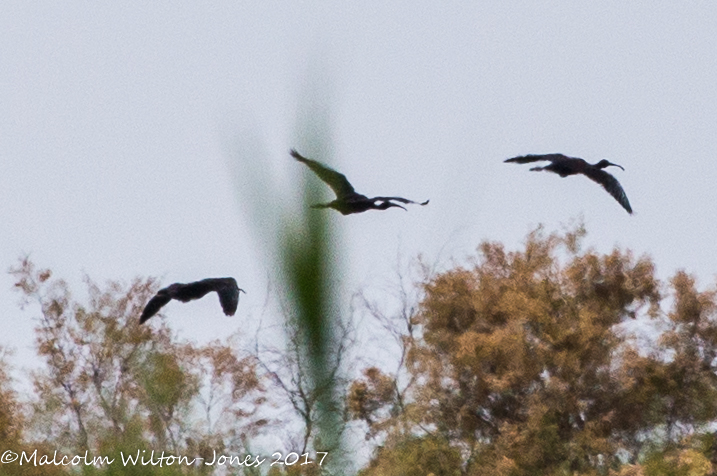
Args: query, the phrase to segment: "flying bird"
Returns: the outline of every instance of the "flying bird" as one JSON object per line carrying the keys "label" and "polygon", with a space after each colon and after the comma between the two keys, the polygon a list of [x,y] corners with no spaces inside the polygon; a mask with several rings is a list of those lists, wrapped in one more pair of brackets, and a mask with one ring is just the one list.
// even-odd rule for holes
{"label": "flying bird", "polygon": [[591,164],[580,158],[575,158],[555,153],[557,154],[531,155],[519,156],[505,160],[504,162],[517,163],[522,164],[540,161],[550,161],[551,164],[541,167],[536,167],[529,169],[532,171],[548,171],[556,173],[562,177],[566,177],[570,175],[582,174],[601,185],[630,214],[633,212],[628,199],[622,187],[616,178],[612,175],[602,170],[609,166],[615,166],[625,170],[622,166],[615,164],[603,159],[595,164]]}
{"label": "flying bird", "polygon": [[295,159],[305,164],[323,181],[333,190],[336,195],[336,200],[328,203],[312,205],[312,208],[332,208],[338,211],[344,215],[363,212],[372,209],[383,210],[393,207],[398,207],[406,210],[406,208],[392,201],[396,201],[405,204],[413,204],[426,205],[430,200],[420,203],[400,197],[384,197],[382,196],[370,198],[364,195],[357,193],[344,175],[316,161],[301,156],[296,150],[292,149],[290,153]]}
{"label": "flying bird", "polygon": [[239,288],[235,279],[230,277],[224,278],[210,278],[190,283],[175,283],[158,291],[156,295],[149,300],[144,309],[140,317],[140,325],[153,316],[165,305],[173,299],[183,302],[187,302],[201,298],[211,292],[217,292],[222,309],[227,316],[233,316],[237,309],[239,298],[239,292],[246,292]]}

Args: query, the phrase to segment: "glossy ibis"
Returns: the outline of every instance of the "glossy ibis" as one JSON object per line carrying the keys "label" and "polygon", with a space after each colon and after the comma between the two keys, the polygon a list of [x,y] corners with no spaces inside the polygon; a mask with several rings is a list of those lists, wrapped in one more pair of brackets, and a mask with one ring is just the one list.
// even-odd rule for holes
{"label": "glossy ibis", "polygon": [[156,295],[149,300],[142,313],[140,319],[140,325],[153,316],[165,305],[171,300],[175,299],[183,302],[187,302],[201,298],[210,292],[217,292],[222,309],[227,316],[233,316],[237,309],[239,298],[239,292],[246,292],[239,288],[235,279],[230,277],[224,278],[210,278],[190,283],[175,283],[158,291]]}
{"label": "glossy ibis", "polygon": [[591,164],[580,158],[569,157],[562,154],[554,154],[534,155],[530,155],[520,156],[508,159],[503,162],[525,164],[540,161],[550,161],[551,165],[531,168],[530,171],[548,171],[556,173],[562,177],[566,177],[570,175],[582,174],[603,186],[604,189],[613,196],[628,213],[632,214],[632,209],[628,199],[622,187],[616,178],[602,169],[611,166],[615,166],[625,170],[622,166],[615,164],[603,159],[595,164]]}
{"label": "glossy ibis", "polygon": [[301,156],[296,150],[292,149],[290,153],[295,159],[305,164],[323,181],[333,190],[336,195],[337,199],[329,203],[312,205],[312,208],[332,208],[345,215],[356,213],[364,212],[371,209],[383,210],[393,207],[397,207],[407,210],[402,206],[391,201],[395,201],[407,204],[413,204],[426,205],[430,200],[420,203],[400,197],[382,197],[382,196],[370,198],[364,195],[357,193],[344,175],[316,161]]}

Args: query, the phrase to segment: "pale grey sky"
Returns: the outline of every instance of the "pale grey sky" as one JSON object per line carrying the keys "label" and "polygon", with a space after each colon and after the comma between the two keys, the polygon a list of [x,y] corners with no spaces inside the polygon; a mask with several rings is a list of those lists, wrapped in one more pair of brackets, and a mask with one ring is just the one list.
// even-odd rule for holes
{"label": "pale grey sky", "polygon": [[[249,317],[261,315],[272,270],[252,230],[254,224],[242,198],[246,183],[235,179],[231,144],[251,127],[268,154],[258,162],[286,186],[306,171],[287,155],[295,140],[300,93],[313,64],[323,64],[330,107],[334,166],[347,175],[360,193],[432,200],[429,206],[344,217],[330,211],[344,241],[347,291],[391,277],[399,254],[462,259],[483,239],[501,240],[513,249],[540,222],[551,232],[582,214],[589,232],[587,244],[607,252],[616,244],[654,257],[662,279],[683,267],[699,276],[702,287],[713,284],[717,263],[715,250],[717,115],[717,3],[542,1],[530,2],[336,2],[121,2],[32,2],[5,0],[0,14],[0,269],[7,269],[24,252],[80,290],[83,272],[100,281],[153,275],[167,283],[233,275],[245,290],[235,318],[223,317],[214,299],[164,308],[172,326],[184,337],[213,338],[240,328]],[[593,162],[606,157],[626,168],[610,170],[622,184],[636,213],[630,217],[604,190],[584,177],[560,178],[501,161],[517,154],[560,152]],[[0,308],[5,324],[0,343],[17,349],[16,365],[33,366],[33,309],[18,311],[10,275],[0,275]],[[294,199],[290,191],[278,201]]]}

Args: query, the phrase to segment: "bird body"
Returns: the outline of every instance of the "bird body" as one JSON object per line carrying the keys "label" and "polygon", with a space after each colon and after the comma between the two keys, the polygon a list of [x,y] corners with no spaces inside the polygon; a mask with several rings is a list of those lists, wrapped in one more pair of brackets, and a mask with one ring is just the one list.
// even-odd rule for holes
{"label": "bird body", "polygon": [[289,153],[297,160],[305,164],[323,181],[333,190],[337,197],[334,201],[323,204],[318,204],[312,205],[312,208],[331,208],[336,210],[345,215],[364,212],[371,209],[383,210],[393,207],[398,207],[406,210],[404,206],[392,202],[395,201],[406,204],[413,204],[426,205],[429,201],[419,203],[411,200],[400,197],[384,197],[382,196],[370,198],[355,191],[353,187],[344,175],[314,160],[306,158],[299,154],[296,150],[292,149]]}
{"label": "bird body", "polygon": [[173,299],[183,302],[187,302],[201,298],[211,292],[217,292],[224,314],[232,317],[235,313],[238,305],[239,293],[245,291],[238,287],[236,280],[230,277],[224,278],[209,278],[195,282],[189,283],[176,283],[159,290],[156,295],[149,300],[142,313],[140,319],[140,325],[153,316],[165,305]]}
{"label": "bird body", "polygon": [[616,178],[602,169],[611,166],[615,166],[625,170],[622,166],[610,162],[604,159],[595,164],[591,164],[580,158],[575,158],[555,153],[556,154],[530,155],[520,156],[504,160],[504,162],[522,164],[540,161],[551,161],[549,165],[541,167],[534,167],[529,170],[534,171],[547,171],[555,173],[562,177],[566,177],[571,175],[582,174],[603,186],[604,189],[613,196],[628,213],[632,214],[632,209],[628,199],[622,187]]}

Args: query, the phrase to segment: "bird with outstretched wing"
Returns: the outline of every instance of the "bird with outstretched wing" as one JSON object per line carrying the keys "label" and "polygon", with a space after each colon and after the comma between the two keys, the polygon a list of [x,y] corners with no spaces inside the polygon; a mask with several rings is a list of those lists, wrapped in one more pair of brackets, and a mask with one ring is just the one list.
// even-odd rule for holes
{"label": "bird with outstretched wing", "polygon": [[602,169],[611,166],[615,166],[625,170],[622,166],[610,162],[604,159],[595,164],[591,164],[580,158],[569,157],[562,154],[553,153],[538,155],[533,154],[507,159],[503,162],[523,164],[541,161],[547,161],[551,162],[549,165],[541,167],[534,167],[529,170],[534,171],[546,171],[553,172],[562,177],[566,177],[571,175],[582,174],[599,184],[629,213],[633,213],[630,203],[622,187],[616,178]]}
{"label": "bird with outstretched wing", "polygon": [[245,292],[243,289],[239,288],[235,279],[230,277],[224,278],[209,278],[195,282],[189,283],[176,283],[159,290],[156,295],[149,300],[144,309],[140,317],[140,325],[153,316],[165,305],[173,299],[183,302],[187,302],[201,298],[211,292],[216,292],[219,297],[220,304],[225,315],[232,316],[235,314],[238,304],[240,292]]}
{"label": "bird with outstretched wing", "polygon": [[425,205],[430,202],[427,200],[421,203],[400,197],[386,197],[382,196],[370,198],[355,191],[353,187],[344,175],[314,160],[306,158],[293,149],[289,152],[296,160],[305,164],[323,181],[333,190],[336,195],[336,200],[328,203],[312,205],[312,208],[332,208],[345,215],[363,212],[372,209],[384,210],[393,207],[398,207],[404,209],[406,208],[392,201],[394,201],[406,204],[412,204]]}

